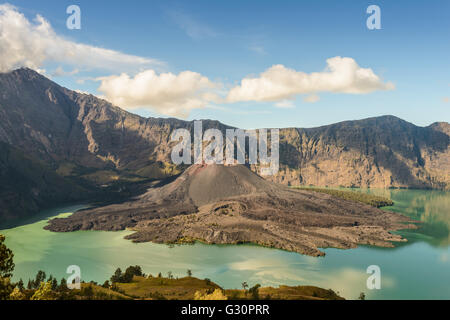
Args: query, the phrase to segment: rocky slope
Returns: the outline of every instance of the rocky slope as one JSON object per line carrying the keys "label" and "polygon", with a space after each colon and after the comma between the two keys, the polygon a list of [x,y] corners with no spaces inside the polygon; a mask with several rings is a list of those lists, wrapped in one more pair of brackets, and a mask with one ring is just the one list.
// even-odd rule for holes
{"label": "rocky slope", "polygon": [[10,219],[24,217],[51,203],[55,205],[57,204],[85,199],[89,196],[90,192],[69,180],[62,177],[57,174],[43,163],[32,159],[19,150],[0,141],[0,222]]}
{"label": "rocky slope", "polygon": [[[103,187],[119,183],[130,183],[176,175],[186,168],[171,165],[170,152],[174,144],[169,141],[171,132],[177,128],[193,129],[193,123],[175,119],[143,118],[125,111],[91,95],[80,94],[62,87],[30,69],[19,69],[12,72],[0,74],[0,141],[21,151],[31,159],[42,161],[58,175]],[[419,127],[392,116],[387,116],[355,121],[349,121],[311,129],[288,128],[280,131],[280,171],[272,180],[285,184],[297,185],[431,188],[450,189],[450,124],[443,122],[426,127]],[[216,128],[223,130],[229,127],[216,121],[207,120],[203,122],[203,129]]]}
{"label": "rocky slope", "polygon": [[306,129],[285,129],[281,131],[280,161],[282,165],[282,169],[280,173],[274,180],[282,183],[295,185],[299,184],[327,186],[389,188],[393,187],[450,189],[450,124],[443,122],[434,124],[428,127],[419,127],[395,117],[391,116],[385,116],[356,121],[348,121],[318,128]]}
{"label": "rocky slope", "polygon": [[407,228],[409,219],[398,214],[387,212],[361,203],[346,200],[325,194],[302,190],[296,190],[265,180],[242,165],[229,166],[219,165],[193,165],[174,181],[164,186],[150,189],[144,194],[127,202],[79,211],[69,217],[52,219],[46,229],[63,232],[83,230],[122,230],[129,227],[138,232],[126,238],[139,242],[151,241],[161,243],[184,243],[198,240],[208,243],[233,244],[240,243],[253,243],[315,256],[324,255],[318,248],[325,247],[351,248],[361,244],[370,244],[380,246],[392,246],[391,241],[403,241],[402,237],[388,233],[388,231]]}

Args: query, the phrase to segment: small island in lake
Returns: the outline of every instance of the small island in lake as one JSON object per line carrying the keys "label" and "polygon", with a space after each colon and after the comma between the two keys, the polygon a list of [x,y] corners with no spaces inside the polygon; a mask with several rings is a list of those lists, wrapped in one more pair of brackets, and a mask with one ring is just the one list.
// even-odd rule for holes
{"label": "small island in lake", "polygon": [[340,248],[355,248],[359,243],[392,248],[392,242],[406,240],[390,231],[415,227],[410,219],[399,214],[377,209],[380,199],[372,205],[338,196],[314,190],[297,190],[265,180],[243,165],[193,165],[172,182],[159,187],[150,188],[146,193],[129,201],[80,211],[67,218],[57,218],[50,221],[46,229],[59,232],[65,232],[81,230],[119,230],[130,229],[137,232],[125,237],[136,242],[148,242],[177,244],[190,243],[199,241],[211,244],[229,244],[252,243],[314,256],[325,255],[319,248],[331,247]]}

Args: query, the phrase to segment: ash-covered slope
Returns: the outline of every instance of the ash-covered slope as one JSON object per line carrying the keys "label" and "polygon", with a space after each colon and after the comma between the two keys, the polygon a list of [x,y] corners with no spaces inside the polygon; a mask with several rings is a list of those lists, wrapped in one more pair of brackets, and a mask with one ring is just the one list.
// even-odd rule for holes
{"label": "ash-covered slope", "polygon": [[170,196],[176,193],[188,198],[197,207],[231,197],[240,196],[258,193],[264,193],[269,194],[278,191],[278,188],[285,188],[265,180],[256,174],[243,165],[223,166],[225,165],[193,165],[188,168],[180,177],[173,182],[159,189],[152,189],[146,194],[140,197],[140,201],[146,202]]}
{"label": "ash-covered slope", "polygon": [[193,165],[174,181],[164,186],[149,189],[147,193],[129,202],[80,211],[67,218],[51,220],[46,228],[53,231],[100,230],[121,230],[130,227],[138,232],[126,238],[139,242],[150,241],[162,243],[183,243],[198,240],[210,243],[240,243],[249,242],[298,252],[311,255],[323,255],[317,247],[329,247],[350,248],[360,243],[384,246],[393,246],[389,241],[400,241],[401,237],[390,234],[388,231],[406,227],[403,223],[409,220],[397,214],[387,212],[362,204],[336,198],[326,194],[291,189],[265,180],[242,165],[231,166],[215,165]]}
{"label": "ash-covered slope", "polygon": [[234,166],[212,165],[192,165],[171,183],[159,187],[151,188],[145,193],[138,197],[122,204],[115,204],[78,212],[66,219],[53,219],[48,228],[54,231],[70,231],[94,229],[99,230],[121,230],[127,227],[132,227],[139,221],[148,219],[168,217],[176,215],[193,213],[198,212],[198,208],[204,205],[214,203],[224,199],[261,193],[266,195],[277,192],[277,186],[283,190],[290,190],[284,186],[279,186],[262,178],[244,166],[240,165]]}

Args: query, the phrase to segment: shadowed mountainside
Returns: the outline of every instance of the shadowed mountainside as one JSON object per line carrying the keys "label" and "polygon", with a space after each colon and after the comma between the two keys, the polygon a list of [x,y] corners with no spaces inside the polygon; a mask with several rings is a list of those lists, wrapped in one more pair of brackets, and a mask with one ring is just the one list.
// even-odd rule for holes
{"label": "shadowed mountainside", "polygon": [[[174,143],[169,141],[173,129],[182,128],[193,130],[193,123],[171,118],[144,118],[125,111],[99,98],[66,89],[32,70],[24,68],[0,75],[0,141],[26,154],[28,158],[42,163],[60,177],[99,188],[115,185],[128,184],[173,176],[182,172],[186,168],[174,166],[170,160],[170,153]],[[298,185],[372,187],[402,187],[450,189],[450,124],[443,122],[426,127],[419,127],[392,116],[344,122],[322,127],[307,129],[289,128],[280,130],[280,170],[277,175],[267,178],[283,184]],[[26,202],[30,188],[25,192],[14,190],[15,181],[7,179],[3,186],[4,190],[13,190]],[[203,120],[203,129],[217,128],[223,131],[229,127],[217,121]],[[38,198],[45,197],[45,188],[36,187]],[[12,208],[17,200],[11,200]]]}
{"label": "shadowed mountainside", "polygon": [[69,180],[62,177],[57,174],[43,163],[29,158],[22,152],[0,141],[0,217],[0,221],[23,217],[27,216],[31,212],[35,212],[44,206],[49,203],[59,204],[86,199],[90,192]]}

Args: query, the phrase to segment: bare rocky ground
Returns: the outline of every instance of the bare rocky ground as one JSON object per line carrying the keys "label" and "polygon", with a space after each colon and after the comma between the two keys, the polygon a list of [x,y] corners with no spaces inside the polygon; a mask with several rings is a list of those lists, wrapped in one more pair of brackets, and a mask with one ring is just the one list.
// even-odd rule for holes
{"label": "bare rocky ground", "polygon": [[189,168],[173,182],[158,188],[151,188],[144,194],[129,202],[80,211],[67,218],[51,220],[46,229],[62,232],[81,230],[122,230],[127,228],[137,231],[126,238],[136,242],[177,243],[189,243],[197,241],[213,244],[226,244],[253,243],[314,256],[325,255],[318,248],[332,247],[339,248],[353,248],[360,244],[367,244],[392,248],[394,241],[406,241],[397,235],[393,235],[389,231],[415,227],[408,218],[398,214],[381,210],[364,204],[338,198],[325,194],[302,190],[295,190],[263,179],[244,166],[202,165],[194,165]]}

